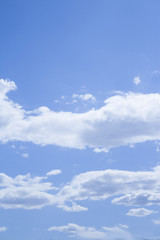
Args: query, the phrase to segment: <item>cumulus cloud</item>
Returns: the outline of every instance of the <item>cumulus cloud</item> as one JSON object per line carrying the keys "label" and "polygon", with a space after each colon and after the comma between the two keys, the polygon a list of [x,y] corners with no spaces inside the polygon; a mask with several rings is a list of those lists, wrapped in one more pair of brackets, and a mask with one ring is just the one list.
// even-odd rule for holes
{"label": "cumulus cloud", "polygon": [[133,80],[134,84],[137,85],[141,82],[141,80],[139,76],[136,76]]}
{"label": "cumulus cloud", "polygon": [[60,174],[62,170],[56,169],[58,170],[53,170],[47,173],[46,176],[37,176],[33,177],[29,174],[25,175],[19,175],[15,177],[10,177],[3,173],[0,173],[0,207],[6,209],[16,209],[20,208],[25,209],[40,209],[43,207],[50,205],[54,205],[68,212],[75,212],[84,211],[88,210],[88,209],[79,205],[75,203],[70,200],[66,199],[65,202],[61,200],[61,197],[57,193],[59,190],[59,188],[55,187],[52,182],[48,181],[48,177],[52,175]]}
{"label": "cumulus cloud", "polygon": [[[102,171],[94,171],[88,172],[75,176],[71,182],[63,186],[57,194],[58,198],[67,205],[67,201],[77,202],[75,201],[94,200],[104,200],[110,197],[115,197],[112,199],[112,203],[117,205],[122,204],[128,206],[146,206],[155,204],[160,205],[160,198],[159,194],[160,188],[160,166],[156,166],[152,171],[130,171],[112,170],[110,169]],[[150,213],[143,209],[143,214]]]}
{"label": "cumulus cloud", "polygon": [[[38,209],[48,205],[54,205],[68,212],[73,212],[86,211],[89,209],[85,206],[81,206],[80,202],[85,201],[92,200],[96,201],[103,200],[110,198],[112,203],[117,205],[122,204],[128,206],[140,206],[140,207],[152,205],[160,205],[160,198],[159,194],[160,190],[160,166],[156,166],[152,171],[139,171],[135,172],[133,171],[111,170],[111,169],[100,171],[92,171],[80,174],[76,176],[68,183],[59,186],[54,186],[52,182],[48,180],[48,173],[52,173],[53,170],[49,172],[44,176],[37,176],[33,177],[29,174],[25,175],[19,175],[13,178],[3,173],[0,173],[0,207],[7,209],[8,208]],[[127,215],[142,216],[146,216],[156,212],[142,208],[137,209],[130,209]]]}
{"label": "cumulus cloud", "polygon": [[65,232],[71,234],[70,237],[72,237],[84,239],[96,239],[101,240],[99,239],[115,240],[119,239],[128,240],[132,240],[132,237],[129,232],[122,227],[118,226],[112,227],[102,227],[102,228],[98,230],[94,227],[90,227],[80,226],[76,224],[72,223],[69,223],[69,224],[62,226],[53,226],[49,228],[48,227],[48,231],[54,231]]}
{"label": "cumulus cloud", "polygon": [[41,208],[47,205],[51,205],[56,203],[57,201],[53,194],[48,193],[48,191],[52,191],[57,190],[50,182],[46,182],[46,177],[33,177],[32,178],[30,174],[24,175],[19,175],[14,178],[10,177],[3,173],[0,173],[0,207],[7,209],[12,208],[36,209],[37,209]]}
{"label": "cumulus cloud", "polygon": [[52,170],[46,173],[47,176],[57,175],[62,173],[63,172],[59,169],[54,169],[56,170]]}
{"label": "cumulus cloud", "polygon": [[73,94],[72,97],[73,98],[75,99],[76,98],[80,99],[84,101],[90,101],[94,103],[96,100],[95,96],[92,95],[92,94],[86,93],[88,94],[77,95],[79,94]]}
{"label": "cumulus cloud", "polygon": [[93,109],[84,113],[60,112],[56,112],[44,106],[42,106],[29,112],[22,108],[19,104],[15,103],[8,98],[6,94],[11,90],[15,90],[16,86],[14,82],[2,80],[1,78],[0,83],[0,141],[4,143],[10,141],[16,141],[31,142],[36,144],[45,145],[51,144],[66,147],[81,149],[88,147],[96,149],[95,151],[99,151],[103,150],[107,151],[111,148],[143,142],[150,140],[160,140],[160,94],[139,94],[129,93],[122,95],[115,95],[105,100],[105,105],[97,110]]}
{"label": "cumulus cloud", "polygon": [[141,193],[135,194],[137,193],[125,194],[124,196],[116,198],[112,200],[112,203],[119,205],[122,204],[128,206],[147,206],[155,204],[160,204],[160,198],[159,193],[155,192],[151,190],[150,194],[148,191],[142,191]]}
{"label": "cumulus cloud", "polygon": [[157,213],[157,211],[151,210],[149,210],[145,208],[139,208],[135,209],[130,209],[127,214],[129,216],[141,217],[145,217],[145,216]]}

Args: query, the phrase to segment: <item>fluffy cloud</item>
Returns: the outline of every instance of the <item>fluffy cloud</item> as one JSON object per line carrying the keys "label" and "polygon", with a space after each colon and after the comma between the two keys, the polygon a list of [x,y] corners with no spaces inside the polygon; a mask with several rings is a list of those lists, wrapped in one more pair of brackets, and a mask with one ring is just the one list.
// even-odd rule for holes
{"label": "fluffy cloud", "polygon": [[160,94],[136,94],[130,93],[122,95],[116,95],[105,100],[105,105],[97,110],[93,109],[84,113],[60,112],[56,112],[44,106],[38,108],[30,112],[28,112],[19,105],[10,100],[6,95],[10,90],[15,90],[16,86],[14,82],[2,80],[1,78],[0,83],[0,141],[4,142],[16,140],[30,142],[37,144],[44,145],[51,144],[66,147],[81,149],[88,147],[96,149],[95,151],[104,150],[106,151],[114,147],[129,145],[150,140],[160,140]]}
{"label": "fluffy cloud", "polygon": [[133,81],[135,85],[138,85],[141,81],[140,77],[138,76],[134,78]]}
{"label": "fluffy cloud", "polygon": [[144,189],[144,190],[137,194],[138,193],[135,193],[127,194],[121,197],[116,198],[111,202],[118,205],[122,204],[128,206],[147,206],[155,204],[160,204],[160,198],[158,190],[154,189],[150,190],[150,193]]}
{"label": "fluffy cloud", "polygon": [[24,175],[19,175],[14,178],[12,178],[3,173],[0,173],[0,207],[7,209],[11,208],[38,209],[43,207],[47,205],[51,205],[56,203],[57,201],[53,194],[49,194],[48,191],[52,191],[57,190],[50,182],[46,182],[47,177],[31,177],[30,174]]}
{"label": "fluffy cloud", "polygon": [[72,181],[64,186],[57,194],[58,198],[64,203],[67,203],[67,201],[75,202],[85,200],[104,200],[110,197],[115,197],[112,199],[112,203],[117,205],[121,204],[129,206],[145,206],[155,204],[160,204],[160,198],[159,194],[160,190],[160,166],[156,166],[152,171],[137,171],[139,172],[128,171],[112,170],[110,169],[102,171],[94,171],[88,172],[75,176]]}
{"label": "fluffy cloud", "polygon": [[150,215],[156,213],[157,213],[157,211],[145,209],[146,208],[138,208],[136,209],[130,209],[127,214],[129,216],[142,217],[146,217],[144,216]]}
{"label": "fluffy cloud", "polygon": [[[0,173],[0,207],[6,208],[13,208],[36,209],[49,205],[54,205],[68,212],[88,211],[88,207],[79,205],[79,201],[92,200],[96,201],[103,200],[110,198],[112,203],[117,205],[122,204],[128,206],[146,206],[154,204],[160,205],[160,199],[159,195],[160,189],[160,166],[156,166],[152,171],[141,171],[137,172],[129,171],[112,170],[110,169],[102,171],[93,171],[80,174],[74,177],[71,182],[68,183],[59,187],[55,187],[51,181],[47,180],[53,170],[47,173],[46,176],[36,176],[32,178],[30,174],[24,175],[19,175],[13,178],[8,176],[4,173]],[[142,208],[141,208],[139,209],[130,209],[127,215],[142,216],[148,215],[156,212]]]}
{"label": "fluffy cloud", "polygon": [[48,229],[48,231],[54,231],[65,232],[71,234],[71,237],[86,239],[96,239],[101,240],[99,239],[115,240],[119,239],[128,240],[132,240],[132,237],[127,230],[125,230],[122,226],[108,227],[103,227],[99,230],[95,229],[97,228],[91,227],[79,226],[79,225],[72,223],[67,224],[69,225],[61,226],[53,226]]}
{"label": "fluffy cloud", "polygon": [[92,95],[92,94],[86,93],[88,94],[77,95],[79,94],[74,94],[73,93],[72,98],[76,99],[74,98],[78,98],[84,101],[88,101],[95,102],[96,100],[95,96]]}
{"label": "fluffy cloud", "polygon": [[105,148],[95,148],[93,151],[97,153],[106,152],[107,154],[108,150]]}

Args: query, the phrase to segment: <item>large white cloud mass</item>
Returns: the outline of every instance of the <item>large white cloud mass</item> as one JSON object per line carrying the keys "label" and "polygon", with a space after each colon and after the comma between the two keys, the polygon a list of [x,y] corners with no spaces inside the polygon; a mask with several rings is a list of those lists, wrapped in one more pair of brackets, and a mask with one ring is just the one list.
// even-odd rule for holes
{"label": "large white cloud mass", "polygon": [[140,94],[128,93],[123,95],[116,95],[105,100],[105,105],[97,110],[93,109],[84,113],[60,112],[56,112],[44,106],[35,109],[31,112],[28,112],[19,105],[8,98],[6,93],[17,88],[14,82],[1,79],[0,82],[0,141],[5,142],[13,140],[33,142],[34,143],[43,145],[52,144],[60,146],[81,149],[87,147],[99,149],[100,148],[106,151],[111,148],[131,144],[152,140],[160,140],[160,94]]}
{"label": "large white cloud mass", "polygon": [[117,205],[122,204],[128,206],[147,206],[155,204],[158,205],[160,204],[160,166],[156,166],[152,171],[136,171],[138,172],[130,171],[112,170],[110,169],[102,171],[94,171],[88,172],[75,176],[72,181],[64,186],[57,194],[58,198],[67,203],[68,200],[73,202],[87,200],[104,200],[112,196],[112,203]]}

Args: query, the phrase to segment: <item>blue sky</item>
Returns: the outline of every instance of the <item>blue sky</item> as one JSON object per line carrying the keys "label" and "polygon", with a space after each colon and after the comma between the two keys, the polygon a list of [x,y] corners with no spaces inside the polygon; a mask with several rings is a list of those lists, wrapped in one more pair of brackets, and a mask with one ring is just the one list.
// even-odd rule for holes
{"label": "blue sky", "polygon": [[1,155],[0,178],[0,238],[4,240],[14,239],[19,240],[67,240],[71,239],[124,240],[142,239],[155,240],[160,240],[160,141],[160,47],[160,33],[159,29],[160,21],[160,2],[156,0],[129,1],[125,0],[76,0],[63,0],[57,1],[29,0],[0,0],[0,54],[0,151]]}

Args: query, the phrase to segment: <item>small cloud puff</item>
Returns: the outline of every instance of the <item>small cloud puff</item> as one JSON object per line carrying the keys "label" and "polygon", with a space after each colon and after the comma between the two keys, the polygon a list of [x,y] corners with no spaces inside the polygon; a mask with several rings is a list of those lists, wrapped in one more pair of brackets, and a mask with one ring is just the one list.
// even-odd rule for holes
{"label": "small cloud puff", "polygon": [[136,76],[133,80],[134,84],[137,85],[141,82],[141,80],[139,76]]}
{"label": "small cloud puff", "polygon": [[127,214],[129,216],[141,217],[145,217],[145,216],[157,213],[157,211],[145,209],[146,208],[138,208],[136,209],[130,209]]}
{"label": "small cloud puff", "polygon": [[4,232],[7,231],[7,227],[3,226],[4,227],[0,227],[0,232]]}
{"label": "small cloud puff", "polygon": [[87,93],[87,94],[80,95],[76,94],[74,94],[73,93],[72,98],[78,98],[84,101],[88,101],[95,102],[96,100],[95,96],[94,96],[91,94]]}
{"label": "small cloud puff", "polygon": [[109,150],[105,148],[95,148],[93,151],[96,153],[106,152],[105,153],[109,152]]}
{"label": "small cloud puff", "polygon": [[24,153],[20,155],[24,158],[29,158],[29,154],[28,153]]}
{"label": "small cloud puff", "polygon": [[48,172],[47,173],[46,175],[48,176],[57,175],[62,173],[62,171],[58,169],[54,170],[52,170]]}

